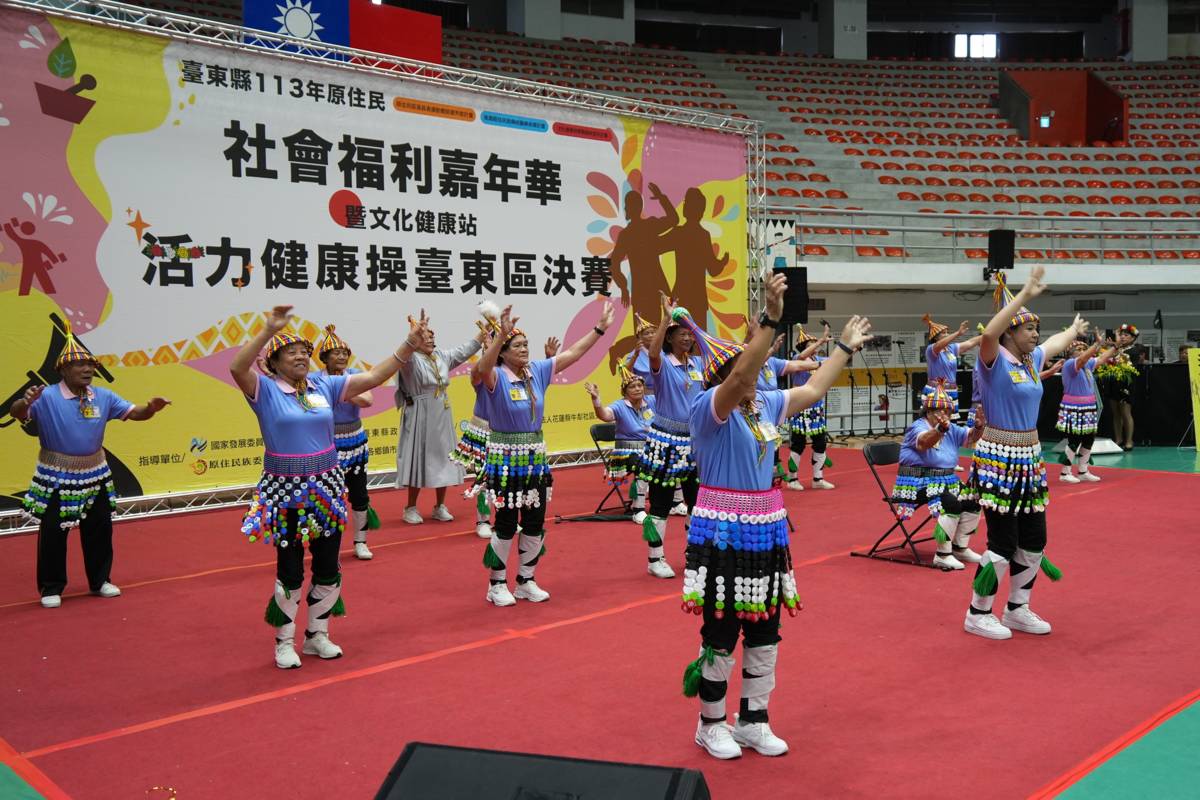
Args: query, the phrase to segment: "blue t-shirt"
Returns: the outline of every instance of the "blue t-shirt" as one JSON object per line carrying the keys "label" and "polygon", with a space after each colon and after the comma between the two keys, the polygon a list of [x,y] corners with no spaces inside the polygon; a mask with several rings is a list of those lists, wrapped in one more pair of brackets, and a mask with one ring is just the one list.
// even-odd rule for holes
{"label": "blue t-shirt", "polygon": [[653,378],[651,371],[648,354],[644,348],[637,350],[637,355],[631,364],[627,361],[627,365],[632,373],[642,378],[646,388],[647,393],[653,393],[654,389]]}
{"label": "blue t-shirt", "polygon": [[654,415],[655,407],[655,398],[651,396],[644,396],[641,409],[634,409],[627,400],[623,398],[612,403],[608,407],[613,413],[616,425],[616,431],[615,438],[619,440],[644,440]]}
{"label": "blue t-shirt", "polygon": [[[334,404],[333,420],[336,425],[349,424],[361,420],[361,408],[353,403],[345,400],[340,400]],[[363,372],[357,368],[347,368],[343,374],[347,376]],[[317,373],[318,376],[331,377],[327,371],[323,370]]]}
{"label": "blue t-shirt", "polygon": [[938,354],[934,355],[934,345],[927,346],[925,353],[927,365],[927,383],[934,386],[939,378],[944,379],[946,385],[957,385],[956,377],[958,366],[959,344],[951,343]]}
{"label": "blue t-shirt", "polygon": [[[477,392],[487,393],[486,408],[491,430],[506,433],[534,432],[542,430],[546,392],[554,373],[555,358],[548,358],[528,362],[528,368],[531,378],[527,387],[525,379],[511,379],[509,371],[501,365],[495,366],[496,384],[490,392],[483,382],[477,388]],[[531,416],[531,403],[533,403],[533,412]]]}
{"label": "blue t-shirt", "polygon": [[307,398],[312,408],[305,410],[296,397],[295,389],[274,378],[262,375],[258,377],[256,396],[247,400],[258,419],[266,452],[279,455],[306,455],[323,452],[334,446],[333,431],[333,407],[343,399],[347,376],[330,376],[317,373],[308,376]]}
{"label": "blue t-shirt", "polygon": [[963,446],[969,434],[967,427],[951,423],[948,431],[941,437],[936,446],[922,451],[918,448],[917,441],[919,437],[932,429],[926,417],[921,417],[910,425],[906,431],[902,442],[899,462],[901,465],[951,469],[957,465],[959,448]]}
{"label": "blue t-shirt", "polygon": [[763,391],[778,389],[778,380],[783,375],[788,363],[787,360],[772,356],[767,359],[757,377],[756,389]]}
{"label": "blue t-shirt", "polygon": [[692,447],[698,466],[699,480],[702,485],[720,488],[765,491],[771,487],[775,453],[778,439],[778,426],[782,424],[787,407],[786,394],[783,390],[756,391],[756,399],[759,410],[760,426],[767,439],[765,450],[760,450],[759,443],[741,411],[735,408],[724,423],[717,419],[713,407],[716,387],[702,392],[693,402],[689,419],[689,424],[693,439]]}
{"label": "blue t-shirt", "polygon": [[487,402],[486,393],[477,390],[476,397],[473,409],[473,416],[484,421],[488,420]]}
{"label": "blue t-shirt", "polygon": [[105,428],[108,421],[126,418],[135,405],[103,387],[87,387],[88,400],[84,403],[67,389],[64,381],[45,387],[42,393],[28,408],[28,416],[37,422],[39,442],[42,448],[66,455],[77,456],[90,455],[102,450]]}
{"label": "blue t-shirt", "polygon": [[1032,352],[1032,372],[1005,348],[1000,346],[991,366],[984,364],[982,358],[976,359],[976,375],[979,380],[980,394],[989,426],[1014,431],[1028,431],[1036,429],[1043,386],[1038,375],[1044,364],[1045,352],[1041,345]]}
{"label": "blue t-shirt", "polygon": [[[791,375],[791,382],[793,387],[800,387],[805,385],[816,370],[802,370]],[[827,356],[814,355],[809,360],[815,361],[819,364],[827,360]]]}
{"label": "blue t-shirt", "polygon": [[659,415],[678,422],[685,422],[689,419],[692,401],[704,390],[703,381],[703,365],[699,356],[689,356],[686,362],[675,364],[671,356],[663,353],[660,363],[660,370],[655,374],[656,384],[656,411]]}
{"label": "blue t-shirt", "polygon": [[1093,371],[1096,364],[1096,358],[1090,358],[1082,369],[1077,368],[1075,358],[1068,358],[1064,363],[1061,372],[1064,396],[1094,397]]}

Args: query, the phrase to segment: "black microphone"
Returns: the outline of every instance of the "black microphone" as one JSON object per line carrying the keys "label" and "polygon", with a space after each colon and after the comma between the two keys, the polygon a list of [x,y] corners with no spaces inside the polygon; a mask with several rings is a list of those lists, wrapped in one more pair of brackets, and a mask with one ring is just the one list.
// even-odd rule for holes
{"label": "black microphone", "polygon": [[898,344],[906,344],[905,340],[896,339],[892,339],[893,343]]}
{"label": "black microphone", "polygon": [[830,327],[828,321],[824,319],[820,319],[819,321],[821,325],[826,327]]}

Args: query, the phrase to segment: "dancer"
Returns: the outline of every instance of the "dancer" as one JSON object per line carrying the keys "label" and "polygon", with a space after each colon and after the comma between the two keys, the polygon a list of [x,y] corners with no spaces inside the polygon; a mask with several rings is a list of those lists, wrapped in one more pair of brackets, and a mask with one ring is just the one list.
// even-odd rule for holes
{"label": "dancer", "polygon": [[[1114,345],[1096,357],[1101,344],[1098,333],[1091,345],[1079,340],[1073,341],[1070,356],[1061,362],[1063,393],[1055,428],[1066,435],[1067,443],[1059,479],[1063,483],[1097,482],[1101,479],[1089,470],[1089,464],[1099,416],[1093,375],[1095,370],[1111,361],[1119,351]],[[1072,465],[1078,463],[1079,477],[1072,474]]]}
{"label": "dancer", "polygon": [[448,486],[464,483],[466,473],[460,464],[448,456],[456,447],[449,392],[450,372],[479,351],[483,337],[482,333],[452,349],[437,349],[435,333],[428,326],[429,320],[422,308],[417,326],[421,329],[421,337],[414,356],[400,368],[395,398],[401,417],[397,454],[396,488],[407,488],[407,505],[402,516],[406,524],[420,524],[425,521],[416,507],[421,488],[434,488],[435,502],[431,516],[440,523],[454,520],[445,504]]}
{"label": "dancer", "polygon": [[[499,330],[473,368],[470,376],[478,394],[486,394],[485,404],[491,427],[487,448],[485,472],[489,500],[497,508],[492,537],[482,560],[490,572],[486,601],[498,606],[512,606],[518,598],[541,603],[551,596],[534,581],[535,568],[544,550],[544,523],[552,482],[542,431],[546,393],[554,374],[570,368],[601,339],[613,319],[614,310],[610,301],[605,301],[598,325],[557,356],[530,362],[529,343],[508,306],[500,315]],[[520,522],[517,587],[511,592],[507,584],[507,566],[514,538]]]}
{"label": "dancer", "polygon": [[[634,317],[634,328],[636,340],[636,344],[634,348],[625,359],[625,366],[636,375],[642,378],[647,395],[654,395],[653,378],[650,370],[649,357],[649,346],[652,341],[656,330],[656,326],[648,322],[635,312]],[[610,367],[616,375],[616,361],[610,358]]]}
{"label": "dancer", "polygon": [[149,420],[171,402],[158,396],[136,406],[106,388],[91,385],[100,361],[76,341],[68,325],[66,346],[54,364],[62,380],[52,385],[32,387],[10,405],[9,413],[15,420],[36,422],[40,448],[36,469],[22,506],[39,523],[36,574],[42,607],[59,608],[67,581],[67,542],[70,529],[78,527],[90,593],[107,599],[121,595],[121,590],[110,581],[113,558],[112,513],[116,506],[116,492],[102,443],[109,420]]}
{"label": "dancer", "polygon": [[[807,440],[811,439],[813,450],[811,457],[812,485],[814,489],[834,490],[835,485],[823,478],[823,469],[832,464],[827,457],[828,440],[824,397],[788,419],[787,427],[790,432],[788,468],[783,482],[788,489],[799,491],[805,489],[798,476],[799,465],[797,460],[804,452]],[[831,340],[827,325],[822,337],[815,337],[805,331],[803,326],[797,326],[797,347],[802,348],[797,357],[799,361],[814,361],[818,366],[826,360],[825,356],[817,355],[818,350]],[[792,376],[792,388],[805,386],[813,372],[809,370],[795,372]]]}
{"label": "dancer", "polygon": [[951,415],[957,413],[957,403],[945,388],[944,379],[939,378],[935,386],[925,386],[922,396],[923,415],[907,427],[901,447],[898,472],[892,498],[899,519],[909,519],[923,501],[936,522],[934,538],[937,543],[933,566],[946,570],[963,570],[966,563],[979,563],[981,557],[969,548],[970,538],[977,528],[980,518],[980,506],[975,501],[959,499],[961,486],[954,469],[959,461],[959,447],[971,447],[980,438],[986,420],[981,410],[976,414],[971,428],[953,423]]}
{"label": "dancer", "polygon": [[[620,366],[622,399],[613,402],[606,407],[601,404],[598,387],[590,382],[585,384],[585,389],[591,397],[595,415],[603,422],[616,422],[615,447],[609,452],[606,476],[612,483],[621,483],[636,467],[636,461],[644,448],[648,430],[654,415],[654,397],[645,395],[645,384],[641,377]],[[629,493],[633,522],[640,525],[644,523],[646,516],[645,507],[648,484],[634,474]]]}
{"label": "dancer", "polygon": [[1112,409],[1113,437],[1117,444],[1127,451],[1132,450],[1134,445],[1134,422],[1132,410],[1134,379],[1140,374],[1126,351],[1134,347],[1140,333],[1136,326],[1126,323],[1117,328],[1116,337],[1117,353],[1108,364],[1098,369],[1096,373],[1102,396]]}
{"label": "dancer", "polygon": [[[973,585],[974,594],[964,620],[964,631],[990,639],[1009,639],[1013,630],[1034,634],[1049,634],[1052,626],[1029,608],[1030,596],[1039,566],[1054,581],[1062,575],[1044,555],[1047,538],[1045,511],[1049,498],[1036,423],[1043,389],[1039,374],[1047,358],[1061,352],[1086,331],[1088,324],[1078,315],[1070,327],[1039,344],[1039,317],[1023,305],[1045,292],[1044,267],[1035,266],[1021,291],[1014,298],[998,274],[996,306],[1002,306],[985,328],[976,367],[981,399],[988,419],[975,449],[969,479],[961,497],[980,503],[987,522],[987,551],[983,554]],[[991,612],[998,585],[1011,566],[1009,600],[1001,620]]]}
{"label": "dancer", "polygon": [[[769,350],[782,308],[786,277],[774,274],[766,285],[766,306],[757,335],[745,346],[709,337],[680,309],[673,313],[696,335],[704,356],[705,389],[693,402],[689,416],[701,481],[688,535],[683,592],[683,611],[703,616],[700,653],[684,672],[684,695],[700,697],[700,713],[694,741],[719,760],[740,757],[743,745],[769,757],[785,754],[789,745],[769,727],[768,704],[775,683],[781,611],[785,605],[791,615],[801,608],[791,561],[786,514],[780,489],[772,488],[772,456],[780,437],[778,427],[790,415],[819,400],[855,350],[870,338],[868,320],[854,316],[847,325],[835,351],[802,388],[758,390],[755,382]],[[726,691],[735,663],[733,651],[741,634],[743,645],[740,710],[732,727],[726,723]]]}
{"label": "dancer", "polygon": [[949,331],[948,326],[935,322],[928,313],[921,318],[928,328],[929,343],[925,350],[925,359],[927,366],[927,386],[935,387],[940,378],[944,381],[945,390],[955,404],[955,415],[958,408],[958,397],[957,374],[961,356],[980,345],[981,336],[977,335],[961,343],[954,341],[967,332],[969,324],[963,320],[955,331]]}
{"label": "dancer", "polygon": [[[312,580],[307,599],[309,610],[302,653],[326,659],[340,658],[344,651],[329,638],[329,617],[344,615],[339,557],[340,538],[349,521],[345,498],[346,486],[334,440],[334,405],[378,387],[407,361],[423,340],[423,322],[413,324],[404,345],[368,371],[341,375],[310,375],[313,343],[285,330],[291,317],[291,305],[273,307],[260,331],[243,346],[230,364],[230,373],[256,415],[264,443],[263,472],[241,526],[250,543],[260,540],[276,547],[276,578],[273,592],[264,619],[275,628],[275,665],[283,670],[302,666],[293,641],[304,576],[304,543],[310,547]],[[256,374],[251,368],[264,345],[269,376]]]}
{"label": "dancer", "polygon": [[674,570],[666,560],[664,546],[668,515],[672,514],[677,490],[681,492],[685,509],[689,512],[694,505],[698,486],[688,419],[692,401],[701,393],[703,364],[698,356],[692,355],[695,339],[691,328],[671,318],[676,306],[663,294],[660,299],[663,313],[648,351],[651,371],[656,386],[654,418],[637,466],[639,478],[647,482],[650,508],[643,522],[643,537],[649,546],[647,572],[653,576],[666,579],[674,577]]}
{"label": "dancer", "polygon": [[[369,444],[367,435],[361,424],[361,410],[372,405],[369,395],[357,395],[335,403],[333,411],[335,442],[339,464],[343,472],[352,511],[351,526],[354,532],[354,554],[359,560],[371,560],[373,555],[366,543],[368,530],[379,529],[379,518],[369,504],[368,479]],[[348,344],[336,334],[333,324],[325,326],[325,337],[318,349],[318,359],[326,366],[317,376],[350,375],[360,373],[360,369],[348,367],[352,352]]]}

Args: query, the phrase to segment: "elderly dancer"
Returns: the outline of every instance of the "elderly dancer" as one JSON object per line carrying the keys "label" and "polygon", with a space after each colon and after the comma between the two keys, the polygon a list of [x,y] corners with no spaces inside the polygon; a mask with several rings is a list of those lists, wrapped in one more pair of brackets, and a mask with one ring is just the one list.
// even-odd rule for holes
{"label": "elderly dancer", "polygon": [[[812,488],[817,489],[834,489],[835,485],[824,479],[823,471],[827,464],[828,439],[824,396],[787,420],[786,426],[790,432],[789,444],[790,454],[783,483],[788,489],[799,491],[804,489],[798,474],[799,465],[797,460],[804,452],[807,440],[811,439],[813,451],[811,457]],[[818,350],[831,340],[827,326],[822,337],[816,337],[804,330],[803,326],[798,325],[796,334],[799,362],[811,361],[818,366],[826,360],[825,356],[817,355]],[[803,387],[813,373],[811,369],[803,369],[792,372],[792,387]]]}
{"label": "elderly dancer", "polygon": [[[606,470],[608,479],[614,483],[620,483],[631,471],[631,466],[640,457],[654,413],[655,405],[653,396],[646,396],[645,383],[640,376],[631,372],[622,364],[617,364],[620,376],[622,398],[604,407],[600,401],[599,388],[594,384],[585,382],[585,389],[591,397],[594,413],[602,422],[616,422],[615,445],[609,456]],[[632,520],[637,524],[644,524],[646,516],[645,506],[647,490],[645,482],[635,475],[630,490],[630,503],[633,510]]]}
{"label": "elderly dancer", "polygon": [[959,368],[961,356],[980,345],[981,336],[977,335],[961,343],[954,341],[967,332],[969,328],[967,321],[962,321],[956,330],[950,331],[947,326],[934,321],[927,312],[921,319],[927,325],[929,343],[925,350],[925,359],[927,366],[927,386],[936,387],[939,379],[943,381],[943,386],[955,405],[955,413],[957,413],[958,400],[957,372]]}
{"label": "elderly dancer", "polygon": [[[1069,356],[1060,362],[1062,375],[1063,393],[1055,428],[1068,439],[1059,479],[1063,483],[1097,482],[1101,479],[1089,470],[1091,450],[1097,429],[1099,413],[1097,402],[1094,370],[1101,368],[1119,354],[1119,348],[1111,347],[1097,356],[1101,343],[1098,333],[1091,345],[1079,339],[1073,342]],[[1073,464],[1078,464],[1078,477],[1072,474]]]}

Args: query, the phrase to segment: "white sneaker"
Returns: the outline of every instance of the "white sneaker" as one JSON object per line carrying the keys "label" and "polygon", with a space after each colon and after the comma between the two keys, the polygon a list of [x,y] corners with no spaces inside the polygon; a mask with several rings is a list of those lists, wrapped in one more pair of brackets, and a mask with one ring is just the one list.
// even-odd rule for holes
{"label": "white sneaker", "polygon": [[968,612],[964,621],[964,631],[986,638],[998,640],[1010,639],[1012,635],[1011,630],[1004,626],[992,613],[981,615]]}
{"label": "white sneaker", "polygon": [[797,479],[792,479],[784,484],[785,487],[791,490],[799,491],[803,491],[804,487],[802,483]]}
{"label": "white sneaker", "polygon": [[955,557],[959,560],[966,563],[979,564],[982,560],[981,555],[968,548],[960,549],[962,550],[956,548],[954,554]]}
{"label": "white sneaker", "polygon": [[687,516],[688,512],[687,507],[685,503],[678,503],[670,509],[670,515]]}
{"label": "white sneaker", "polygon": [[540,588],[534,580],[529,580],[523,583],[518,582],[516,587],[512,594],[513,598],[526,600],[536,603],[544,602],[550,598],[550,593]]}
{"label": "white sneaker", "polygon": [[1045,635],[1051,632],[1051,625],[1029,609],[1028,605],[1023,605],[1014,610],[1006,610],[1001,620],[1001,624],[1006,628],[1036,635]]}
{"label": "white sneaker", "polygon": [[450,513],[445,505],[441,504],[434,507],[432,514],[434,520],[445,522],[453,521],[454,517]]}
{"label": "white sneaker", "polygon": [[1098,482],[1102,479],[1093,473],[1089,471],[1085,472],[1081,472],[1078,477],[1080,481],[1093,482]]}
{"label": "white sneaker", "polygon": [[1064,483],[1071,484],[1076,484],[1080,483],[1080,478],[1076,477],[1070,473],[1061,473],[1059,477],[1059,481]]}
{"label": "white sneaker", "polygon": [[812,485],[814,489],[821,489],[830,490],[836,488],[835,485],[823,479],[813,481]]}
{"label": "white sneaker", "polygon": [[952,554],[942,554],[940,553],[935,555],[932,561],[932,565],[945,571],[960,570],[964,569],[965,565]]}
{"label": "white sneaker", "polygon": [[331,641],[326,632],[316,632],[310,636],[306,634],[302,650],[305,655],[316,655],[323,659],[339,659],[343,654],[342,648]]}
{"label": "white sneaker", "polygon": [[734,741],[742,747],[750,747],[760,754],[767,756],[779,756],[788,752],[788,744],[773,733],[768,723],[744,723],[734,717],[736,721],[731,734]]}
{"label": "white sneaker", "polygon": [[50,595],[46,596],[42,596],[40,601],[43,608],[57,608],[61,606],[61,595]]}
{"label": "white sneaker", "polygon": [[121,591],[120,588],[111,583],[106,581],[102,585],[98,590],[91,593],[95,595],[106,598],[113,598],[121,595]]}
{"label": "white sneaker", "polygon": [[742,754],[740,748],[732,735],[730,727],[725,723],[706,724],[701,720],[697,728],[694,741],[713,757],[724,760],[739,758]]}
{"label": "white sneaker", "polygon": [[373,554],[365,542],[354,542],[354,551],[355,557],[361,560],[369,560],[373,559]]}
{"label": "white sneaker", "polygon": [[669,564],[662,558],[648,562],[647,572],[651,575],[660,578],[666,579],[675,578],[675,573]]}
{"label": "white sneaker", "polygon": [[276,640],[275,645],[275,663],[278,668],[283,669],[293,669],[301,667],[301,660],[299,656],[296,652],[292,641],[288,640]]}
{"label": "white sneaker", "polygon": [[965,468],[961,465],[955,465],[954,470],[956,472],[963,472]]}
{"label": "white sneaker", "polygon": [[635,524],[640,525],[644,523],[647,513],[643,510],[638,510],[632,515],[631,519]]}
{"label": "white sneaker", "polygon": [[415,507],[409,507],[404,510],[403,517],[403,521],[408,524],[421,524],[424,520]]}
{"label": "white sneaker", "polygon": [[477,522],[476,527],[477,538],[490,540],[492,537],[492,528],[489,522]]}
{"label": "white sneaker", "polygon": [[490,584],[486,597],[486,601],[500,607],[510,606],[515,605],[516,601],[513,595],[505,583]]}

